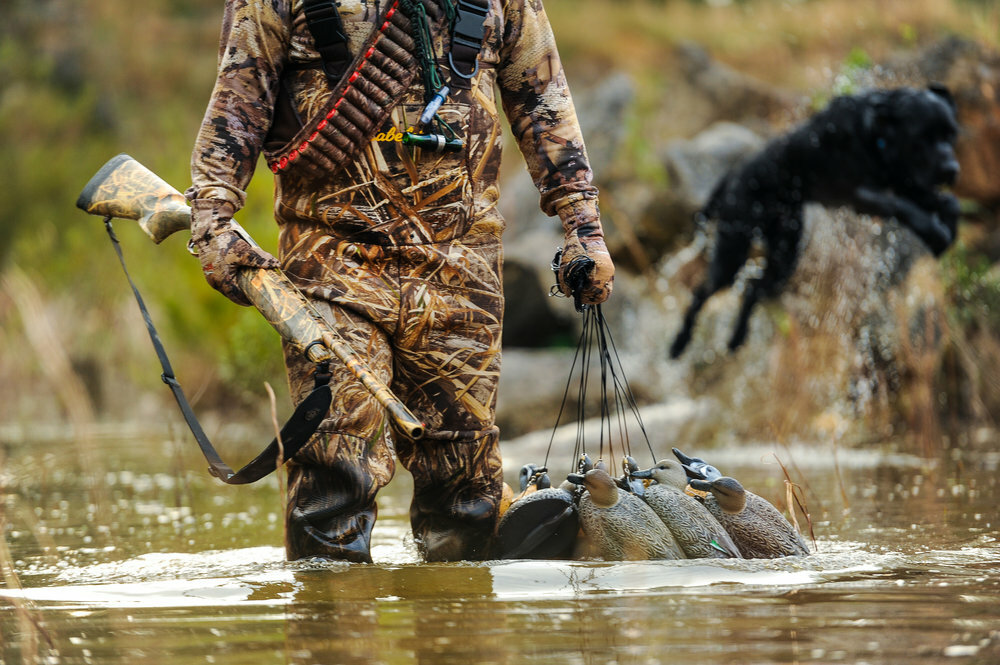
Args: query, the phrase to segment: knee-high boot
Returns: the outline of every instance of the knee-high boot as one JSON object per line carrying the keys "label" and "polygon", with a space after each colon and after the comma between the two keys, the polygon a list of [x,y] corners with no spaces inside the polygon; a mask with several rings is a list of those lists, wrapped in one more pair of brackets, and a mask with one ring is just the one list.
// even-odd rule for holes
{"label": "knee-high boot", "polygon": [[494,429],[483,432],[447,432],[427,435],[419,441],[400,441],[397,445],[398,458],[414,476],[414,493],[410,510],[411,524],[416,542],[427,561],[480,560],[490,555],[497,525],[502,487],[502,466],[498,443],[498,431]]}
{"label": "knee-high boot", "polygon": [[358,562],[371,562],[370,540],[377,513],[376,494],[392,477],[394,466],[389,448],[381,438],[373,445],[358,437],[339,433],[318,435],[320,439],[302,451],[288,466],[288,500],[286,508],[286,556],[290,560],[313,556]]}

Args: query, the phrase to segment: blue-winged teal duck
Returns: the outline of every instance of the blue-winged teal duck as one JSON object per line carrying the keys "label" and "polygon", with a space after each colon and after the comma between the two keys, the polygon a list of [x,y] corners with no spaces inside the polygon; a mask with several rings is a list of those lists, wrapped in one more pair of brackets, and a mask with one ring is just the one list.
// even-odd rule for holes
{"label": "blue-winged teal duck", "polygon": [[765,499],[747,490],[734,478],[723,476],[720,471],[701,459],[688,457],[674,447],[673,452],[683,464],[693,489],[708,492],[704,500],[705,506],[727,531],[745,558],[777,558],[787,556],[809,555],[809,549],[799,533],[778,510]]}
{"label": "blue-winged teal duck", "polygon": [[625,491],[620,490],[614,479],[603,469],[595,468],[582,475],[573,473],[568,477],[572,482],[583,485],[587,491],[580,497],[578,509],[582,528],[604,559],[611,560],[685,559],[683,551],[657,515],[640,499]]}
{"label": "blue-winged teal duck", "polygon": [[684,492],[687,482],[687,476],[682,465],[675,460],[661,460],[651,469],[631,472],[631,476],[638,479],[649,478],[656,482],[646,488],[642,498],[653,510],[668,528],[688,558],[742,558],[739,550],[725,529],[698,500]]}

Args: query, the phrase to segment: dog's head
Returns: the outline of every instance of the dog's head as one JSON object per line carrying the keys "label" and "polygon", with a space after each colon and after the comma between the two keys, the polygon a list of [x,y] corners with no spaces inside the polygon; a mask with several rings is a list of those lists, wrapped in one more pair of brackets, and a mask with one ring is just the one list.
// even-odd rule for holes
{"label": "dog's head", "polygon": [[942,85],[934,84],[923,90],[903,88],[880,92],[866,113],[864,123],[866,131],[887,170],[886,177],[898,191],[928,191],[941,186],[954,184],[959,172],[959,165],[953,148],[958,135],[955,103],[948,89]]}

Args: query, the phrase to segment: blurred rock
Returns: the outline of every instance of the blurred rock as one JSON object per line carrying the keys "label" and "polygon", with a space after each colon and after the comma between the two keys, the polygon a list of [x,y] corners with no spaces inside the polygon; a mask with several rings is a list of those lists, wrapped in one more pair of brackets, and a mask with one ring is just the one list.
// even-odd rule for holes
{"label": "blurred rock", "polygon": [[732,122],[720,122],[713,125],[690,140],[679,140],[671,142],[664,151],[664,160],[670,180],[672,190],[680,205],[691,215],[701,208],[707,201],[716,184],[725,172],[763,147],[765,139],[748,128]]}
{"label": "blurred rock", "polygon": [[609,237],[609,247],[618,264],[637,272],[643,272],[689,242],[696,229],[696,214],[704,205],[716,183],[728,169],[752,154],[763,145],[765,139],[749,129],[733,122],[718,122],[691,139],[672,140],[660,152],[661,160],[668,177],[668,186],[649,193],[643,211],[631,217],[628,236],[620,230]]}
{"label": "blurred rock", "polygon": [[796,96],[731,68],[713,59],[703,47],[692,42],[685,42],[675,50],[685,80],[708,99],[714,112],[706,121],[730,120],[749,125],[773,124],[787,117],[789,110],[796,106]]}
{"label": "blurred rock", "polygon": [[571,308],[553,307],[549,289],[554,280],[544,284],[540,282],[536,271],[528,268],[522,263],[505,260],[503,279],[506,303],[503,327],[503,343],[505,348],[517,347],[524,348],[542,348],[565,342],[573,335],[574,325]]}

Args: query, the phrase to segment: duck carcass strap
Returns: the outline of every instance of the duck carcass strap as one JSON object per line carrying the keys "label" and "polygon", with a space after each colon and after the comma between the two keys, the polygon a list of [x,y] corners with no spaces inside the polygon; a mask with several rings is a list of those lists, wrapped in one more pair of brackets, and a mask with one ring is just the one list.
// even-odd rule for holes
{"label": "duck carcass strap", "polygon": [[415,58],[410,19],[400,9],[397,0],[387,7],[371,36],[335,87],[326,106],[277,149],[264,145],[264,155],[272,171],[276,173],[299,171],[320,172],[327,176],[351,160],[382,126],[411,83],[419,66]]}

